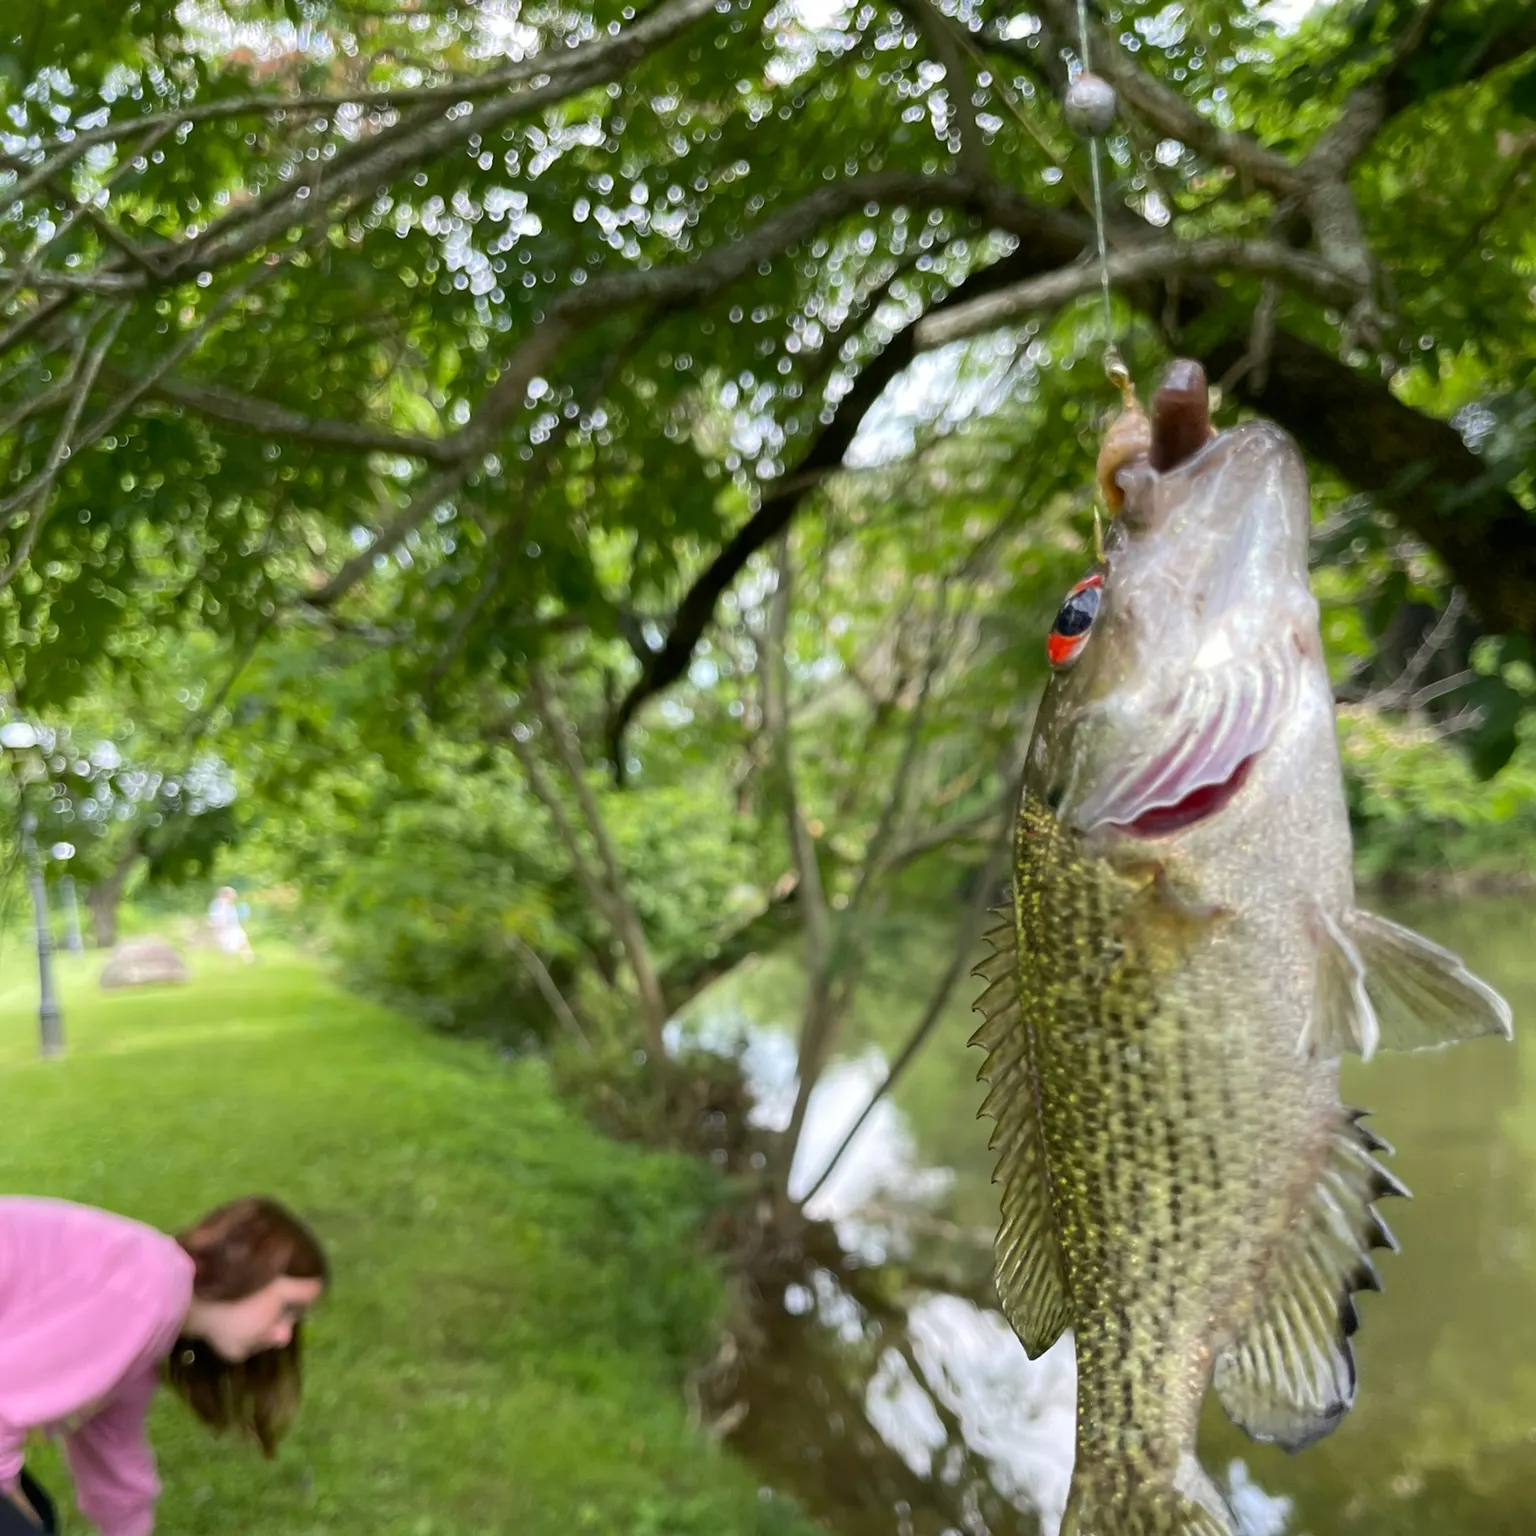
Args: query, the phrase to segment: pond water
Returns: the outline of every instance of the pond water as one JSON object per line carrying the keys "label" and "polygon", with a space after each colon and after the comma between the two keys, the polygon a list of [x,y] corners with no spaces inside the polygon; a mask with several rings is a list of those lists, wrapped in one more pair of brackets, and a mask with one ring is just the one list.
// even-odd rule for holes
{"label": "pond water", "polygon": [[[1360,1297],[1358,1402],[1335,1433],[1298,1456],[1253,1443],[1228,1423],[1212,1397],[1202,1427],[1201,1457],[1231,1497],[1247,1536],[1525,1536],[1536,1529],[1536,904],[1519,897],[1393,907],[1389,914],[1455,949],[1515,1007],[1516,1045],[1486,1039],[1419,1056],[1387,1055],[1345,1067],[1344,1095],[1397,1150],[1386,1162],[1414,1194],[1385,1212],[1403,1250],[1380,1258],[1385,1294]],[[768,1306],[766,1348],[740,1372],[734,1447],[841,1536],[1056,1536],[1073,1461],[1074,1367],[1070,1336],[1031,1363],[994,1306],[989,1246],[997,1215],[975,1052],[966,1048],[975,983],[967,982],[893,1099],[880,1105],[809,1209],[835,1221],[844,1246],[874,1267],[867,1287],[813,1271]],[[816,1092],[793,1181],[798,1193],[811,1186],[912,1028],[954,940],[941,924],[912,919],[887,925],[839,1057]],[[707,1040],[743,1034],[764,1121],[788,1120],[798,979],[792,960],[758,962],[705,995],[685,1024]]]}

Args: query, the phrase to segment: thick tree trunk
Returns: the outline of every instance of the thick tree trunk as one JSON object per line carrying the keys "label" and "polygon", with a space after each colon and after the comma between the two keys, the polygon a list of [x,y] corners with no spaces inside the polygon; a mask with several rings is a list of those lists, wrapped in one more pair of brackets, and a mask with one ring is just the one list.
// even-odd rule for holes
{"label": "thick tree trunk", "polygon": [[[1424,541],[1440,557],[1490,629],[1536,637],[1536,519],[1521,506],[1485,461],[1474,454],[1454,427],[1405,405],[1376,378],[1352,369],[1322,349],[1281,330],[1275,338],[1266,388],[1255,398],[1240,384],[1236,395],[1289,431],[1307,451],[1332,465],[1349,483],[1378,497],[1403,527]],[[1199,352],[1212,380],[1220,377],[1243,356],[1246,340],[1235,334]]]}
{"label": "thick tree trunk", "polygon": [[127,849],[110,872],[88,887],[85,899],[91,922],[93,944],[98,948],[111,948],[117,943],[118,913],[128,878],[141,856],[140,849],[136,845]]}
{"label": "thick tree trunk", "polygon": [[118,913],[126,877],[115,873],[89,886],[86,895],[86,903],[90,916],[93,945],[98,948],[111,948],[116,944]]}

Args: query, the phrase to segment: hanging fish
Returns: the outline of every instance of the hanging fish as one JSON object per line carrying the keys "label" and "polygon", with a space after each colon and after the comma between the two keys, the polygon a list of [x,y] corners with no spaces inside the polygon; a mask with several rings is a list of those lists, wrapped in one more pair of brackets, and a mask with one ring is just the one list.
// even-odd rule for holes
{"label": "hanging fish", "polygon": [[1376,1158],[1386,1147],[1339,1098],[1340,1055],[1513,1034],[1509,1005],[1441,946],[1356,906],[1349,824],[1316,603],[1308,587],[1309,485],[1300,452],[1276,425],[1257,419],[1213,435],[1199,365],[1173,364],[1147,418],[1128,410],[1099,467],[1114,510],[1101,562],[1068,594],[1047,643],[1052,672],[1030,746],[1016,832],[1012,911],[995,934],[979,1013],[1003,1205],[994,1274],[1003,1309],[1032,1359],[1073,1330],[1078,1372],[1076,1459],[1062,1536],[1232,1536],[1233,1518],[1194,1454],[1202,1399],[1212,1383],[1229,1416],[1255,1438],[1298,1450],[1332,1430],[1355,1398],[1355,1291],[1380,1288],[1370,1250],[1396,1246],[1374,1202],[1407,1192]]}

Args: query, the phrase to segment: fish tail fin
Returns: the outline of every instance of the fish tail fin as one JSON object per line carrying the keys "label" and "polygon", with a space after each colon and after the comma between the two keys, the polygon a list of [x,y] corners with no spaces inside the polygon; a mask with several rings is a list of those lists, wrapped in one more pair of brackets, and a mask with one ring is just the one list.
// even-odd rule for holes
{"label": "fish tail fin", "polygon": [[1237,1524],[1215,1484],[1192,1457],[1187,1457],[1176,1474],[1163,1478],[1127,1480],[1123,1474],[1098,1479],[1089,1468],[1075,1471],[1061,1529],[1061,1536],[1236,1536]]}

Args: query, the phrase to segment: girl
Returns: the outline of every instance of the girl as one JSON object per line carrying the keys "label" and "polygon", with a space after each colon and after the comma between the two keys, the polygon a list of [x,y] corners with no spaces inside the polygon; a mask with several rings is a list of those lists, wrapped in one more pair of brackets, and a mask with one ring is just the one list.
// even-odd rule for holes
{"label": "girl", "polygon": [[219,890],[209,908],[208,919],[218,945],[225,954],[238,955],[247,963],[253,962],[255,958],[250,941],[241,923],[237,902],[237,893],[233,887],[225,886]]}
{"label": "girl", "polygon": [[160,1488],[144,1425],[157,1382],[162,1378],[214,1432],[234,1428],[271,1456],[296,1411],[300,1390],[300,1320],[329,1284],[326,1259],[310,1230],[275,1201],[252,1197],[224,1205],[175,1238],[117,1215],[61,1201],[0,1197],[0,1536],[32,1536],[56,1529],[51,1501],[22,1468],[25,1442],[33,1429],[62,1434],[81,1510],[105,1536],[149,1536]]}

